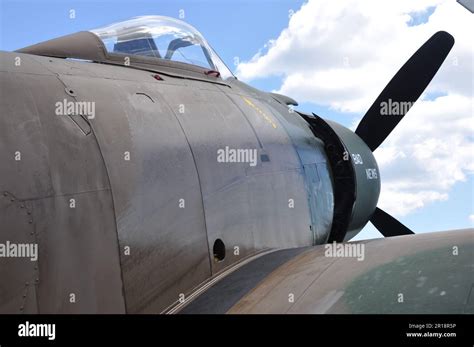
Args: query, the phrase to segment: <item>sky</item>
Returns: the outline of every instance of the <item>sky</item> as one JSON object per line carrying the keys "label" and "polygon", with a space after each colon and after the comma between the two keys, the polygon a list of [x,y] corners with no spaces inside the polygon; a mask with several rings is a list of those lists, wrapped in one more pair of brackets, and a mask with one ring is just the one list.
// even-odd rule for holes
{"label": "sky", "polygon": [[[379,166],[382,185],[379,206],[417,233],[474,227],[474,115],[473,111],[474,29],[474,16],[453,0],[344,0],[297,0],[151,1],[78,1],[0,0],[0,50],[10,51],[59,36],[100,27],[142,15],[163,15],[183,19],[199,30],[239,79],[257,88],[289,95],[299,102],[297,109],[336,121],[354,130],[366,111],[391,78],[416,49],[438,30],[449,31],[455,38],[456,42],[450,54],[429,87],[404,119],[375,153]],[[355,239],[382,237],[377,230],[369,223]]]}

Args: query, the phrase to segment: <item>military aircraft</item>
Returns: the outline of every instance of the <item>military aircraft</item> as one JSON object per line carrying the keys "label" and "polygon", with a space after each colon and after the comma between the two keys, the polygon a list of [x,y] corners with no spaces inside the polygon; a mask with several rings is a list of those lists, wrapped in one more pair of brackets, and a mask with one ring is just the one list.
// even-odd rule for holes
{"label": "military aircraft", "polygon": [[[0,136],[0,313],[451,313],[474,312],[473,269],[473,229],[413,235],[412,231],[377,206],[380,190],[380,172],[373,154],[418,99],[440,67],[455,42],[447,32],[436,32],[399,70],[365,114],[355,132],[322,117],[294,110],[298,102],[287,96],[260,91],[236,79],[199,31],[182,21],[162,16],[143,16],[97,29],[64,36],[11,52],[1,52]],[[347,243],[370,221],[387,238]],[[398,114],[384,115],[381,110],[382,103],[405,105]]]}

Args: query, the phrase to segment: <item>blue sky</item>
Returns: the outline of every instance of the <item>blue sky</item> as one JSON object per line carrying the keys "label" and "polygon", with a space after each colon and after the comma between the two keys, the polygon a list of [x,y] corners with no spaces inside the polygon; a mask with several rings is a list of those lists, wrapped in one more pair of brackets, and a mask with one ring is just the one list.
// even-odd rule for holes
{"label": "blue sky", "polygon": [[[95,28],[141,15],[162,15],[178,18],[180,10],[184,10],[184,20],[197,28],[208,40],[229,66],[233,68],[234,57],[238,56],[241,60],[248,60],[272,37],[276,37],[287,24],[290,9],[297,10],[304,1],[286,1],[281,0],[271,1],[164,1],[67,1],[43,1],[1,0],[1,50],[11,50],[73,32]],[[76,17],[73,21],[69,17],[69,9],[75,9]]]}
{"label": "blue sky", "polygon": [[[178,18],[180,10],[184,10],[184,20],[197,28],[207,39],[231,70],[235,71],[234,58],[238,57],[240,61],[248,61],[271,39],[276,39],[284,28],[288,27],[289,12],[299,10],[304,1],[299,0],[245,1],[75,1],[16,1],[0,0],[0,50],[10,51],[56,37],[82,30],[87,30],[142,15],[164,15]],[[474,213],[473,205],[474,183],[472,175],[468,175],[466,182],[457,182],[450,188],[448,200],[431,202],[427,205],[399,218],[405,224],[416,232],[422,232],[471,227],[468,216]],[[313,102],[304,102],[297,108],[307,112],[314,112],[323,117],[335,120],[349,127],[360,114],[347,112],[341,112],[327,106]],[[264,90],[280,89],[284,76],[273,75],[254,80],[249,84]],[[425,11],[413,14],[410,25],[418,25],[425,22],[434,10],[434,6]],[[381,236],[370,225],[357,238],[371,238]],[[75,19],[68,18],[72,8],[75,12]],[[381,172],[382,181],[383,185],[383,172]],[[324,56],[324,51],[319,53]]]}

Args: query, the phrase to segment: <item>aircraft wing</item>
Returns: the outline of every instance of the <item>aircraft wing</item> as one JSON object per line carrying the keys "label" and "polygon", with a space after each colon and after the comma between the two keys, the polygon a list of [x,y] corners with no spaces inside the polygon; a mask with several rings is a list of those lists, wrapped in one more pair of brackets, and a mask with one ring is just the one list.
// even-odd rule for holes
{"label": "aircraft wing", "polygon": [[[474,313],[474,228],[425,234],[420,234],[353,242],[292,249],[268,251],[215,278],[197,290],[184,301],[173,307],[167,312],[188,314],[199,313],[288,313],[292,314],[307,313],[460,313]],[[347,256],[351,248],[354,256]],[[357,248],[364,250],[357,254]]]}

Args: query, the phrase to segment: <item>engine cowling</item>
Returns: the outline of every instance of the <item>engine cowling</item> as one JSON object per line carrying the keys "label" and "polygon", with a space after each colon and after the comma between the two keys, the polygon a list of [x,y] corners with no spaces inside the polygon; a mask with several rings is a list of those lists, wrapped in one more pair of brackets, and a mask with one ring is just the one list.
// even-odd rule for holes
{"label": "engine cowling", "polygon": [[380,178],[378,166],[372,152],[362,139],[349,129],[335,122],[322,119],[315,115],[311,116],[299,113],[309,124],[313,134],[324,142],[326,153],[328,157],[332,174],[334,190],[334,213],[332,226],[328,242],[339,242],[346,241],[352,238],[366,225],[376,208],[380,192]]}

